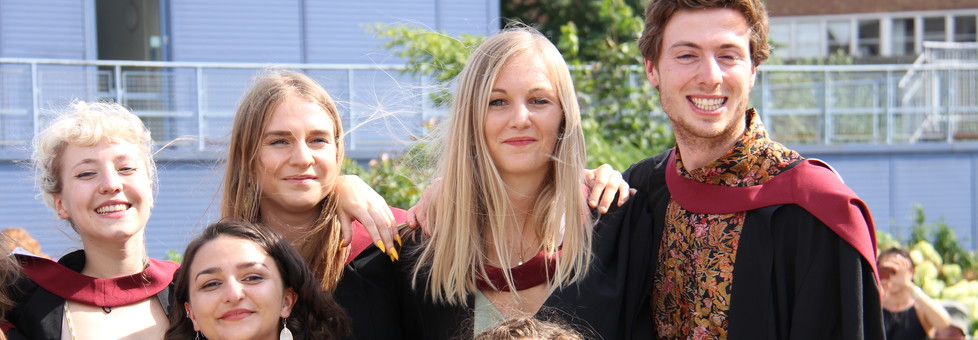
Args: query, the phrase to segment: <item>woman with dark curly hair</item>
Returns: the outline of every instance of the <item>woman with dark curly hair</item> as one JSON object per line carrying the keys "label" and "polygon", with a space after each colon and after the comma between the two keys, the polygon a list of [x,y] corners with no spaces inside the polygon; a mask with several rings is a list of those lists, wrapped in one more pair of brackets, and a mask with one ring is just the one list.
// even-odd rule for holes
{"label": "woman with dark curly hair", "polygon": [[321,287],[298,253],[278,234],[270,229],[250,222],[225,221],[212,224],[190,243],[184,253],[184,263],[175,278],[173,311],[170,315],[170,326],[166,333],[166,339],[279,339],[335,339],[349,333],[349,321],[342,309]]}

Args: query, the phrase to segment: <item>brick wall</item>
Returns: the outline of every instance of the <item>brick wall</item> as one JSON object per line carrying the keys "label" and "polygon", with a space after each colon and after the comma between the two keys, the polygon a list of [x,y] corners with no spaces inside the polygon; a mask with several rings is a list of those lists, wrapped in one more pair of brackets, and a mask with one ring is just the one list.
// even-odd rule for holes
{"label": "brick wall", "polygon": [[765,3],[771,17],[783,16],[796,16],[819,15],[865,13],[892,12],[967,9],[978,8],[978,0],[930,0],[926,1],[916,0],[861,0],[857,1],[847,0],[766,0]]}

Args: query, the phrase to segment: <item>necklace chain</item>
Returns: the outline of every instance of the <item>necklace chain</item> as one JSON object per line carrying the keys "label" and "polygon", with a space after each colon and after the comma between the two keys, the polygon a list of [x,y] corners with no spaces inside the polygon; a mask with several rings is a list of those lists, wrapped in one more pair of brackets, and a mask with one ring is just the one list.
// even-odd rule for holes
{"label": "necklace chain", "polygon": [[[524,220],[521,227],[521,232],[519,236],[519,246],[518,253],[519,261],[516,266],[521,266],[525,263],[524,254],[528,248],[524,245],[524,241],[527,221],[529,220],[529,216]],[[532,248],[532,243],[531,246]]]}
{"label": "necklace chain", "polygon": [[65,321],[67,324],[68,330],[70,337],[70,339],[74,340],[77,339],[75,332],[72,318],[68,308],[68,301],[65,301],[64,307],[63,309],[64,313]]}

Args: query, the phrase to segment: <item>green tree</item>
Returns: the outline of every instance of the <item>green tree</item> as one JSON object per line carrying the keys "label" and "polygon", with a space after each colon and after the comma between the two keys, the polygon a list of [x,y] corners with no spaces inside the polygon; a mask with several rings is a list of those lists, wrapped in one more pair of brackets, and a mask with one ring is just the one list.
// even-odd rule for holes
{"label": "green tree", "polygon": [[[565,26],[572,25],[576,28],[575,39],[584,40],[585,45],[590,45],[590,41],[609,39],[617,41],[637,40],[636,34],[642,29],[640,25],[635,32],[621,29],[623,27],[633,27],[636,18],[641,25],[642,12],[647,0],[605,1],[599,0],[529,0],[525,1],[502,1],[501,6],[501,16],[517,21],[529,24],[537,29],[554,41],[561,41],[568,38],[564,36]],[[597,61],[601,59],[601,50],[586,49],[579,52],[580,59],[587,61]],[[594,14],[604,10],[606,16],[598,16]],[[610,21],[607,14],[614,16]],[[640,58],[637,53],[633,58]]]}
{"label": "green tree", "polygon": [[671,133],[666,124],[667,120],[658,108],[658,93],[646,80],[641,54],[637,45],[644,23],[641,13],[624,0],[599,0],[580,4],[589,15],[588,26],[581,26],[572,20],[562,25],[557,45],[574,71],[575,82],[585,116],[595,123],[591,126],[585,126],[585,133],[590,137],[589,142],[600,147],[605,145],[628,156],[623,165],[619,160],[601,155],[592,161],[607,162],[618,167],[624,166],[665,149],[674,144]]}

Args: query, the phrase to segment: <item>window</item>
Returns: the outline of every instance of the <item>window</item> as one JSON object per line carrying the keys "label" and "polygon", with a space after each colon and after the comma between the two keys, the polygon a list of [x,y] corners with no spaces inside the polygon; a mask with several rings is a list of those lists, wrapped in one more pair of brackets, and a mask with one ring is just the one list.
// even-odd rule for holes
{"label": "window", "polygon": [[870,20],[858,20],[858,39],[857,41],[858,53],[860,57],[876,56],[880,55],[880,21],[876,19]]}
{"label": "window", "polygon": [[956,16],[954,19],[954,41],[959,42],[976,42],[976,16]]}
{"label": "window", "polygon": [[945,17],[932,17],[928,18],[923,18],[923,41],[946,41],[946,28]]}
{"label": "window", "polygon": [[790,50],[790,23],[771,23],[769,37],[772,43],[772,48],[781,58],[788,58],[792,57]]}
{"label": "window", "polygon": [[827,31],[828,51],[829,55],[832,55],[841,50],[843,54],[849,54],[851,26],[849,21],[829,21],[827,24]]}
{"label": "window", "polygon": [[809,58],[818,57],[821,55],[820,24],[817,22],[803,22],[796,25],[795,36],[793,40],[795,53],[792,55],[797,58]]}
{"label": "window", "polygon": [[898,18],[892,20],[891,32],[892,42],[891,46],[893,55],[900,56],[915,55],[914,18]]}

